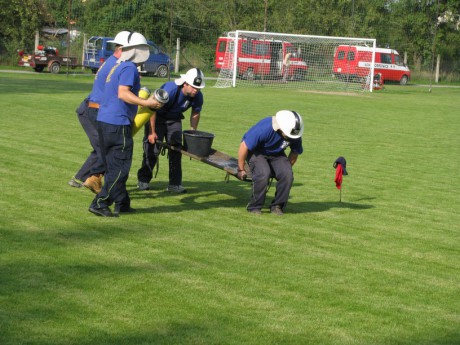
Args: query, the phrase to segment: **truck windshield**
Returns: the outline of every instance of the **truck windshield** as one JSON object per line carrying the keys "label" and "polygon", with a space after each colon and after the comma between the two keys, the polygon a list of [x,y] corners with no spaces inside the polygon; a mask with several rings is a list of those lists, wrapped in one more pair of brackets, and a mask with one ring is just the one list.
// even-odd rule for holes
{"label": "truck windshield", "polygon": [[225,40],[221,41],[220,40],[218,48],[218,52],[225,53],[225,52],[227,45],[227,41],[223,41]]}
{"label": "truck windshield", "polygon": [[263,43],[261,44],[256,44],[255,46],[255,50],[254,55],[264,56],[269,54],[269,48],[268,44]]}
{"label": "truck windshield", "polygon": [[383,63],[390,64],[392,63],[391,54],[386,54],[382,53],[381,56],[381,62]]}
{"label": "truck windshield", "polygon": [[293,46],[287,46],[286,49],[287,53],[297,53],[297,51],[295,47]]}

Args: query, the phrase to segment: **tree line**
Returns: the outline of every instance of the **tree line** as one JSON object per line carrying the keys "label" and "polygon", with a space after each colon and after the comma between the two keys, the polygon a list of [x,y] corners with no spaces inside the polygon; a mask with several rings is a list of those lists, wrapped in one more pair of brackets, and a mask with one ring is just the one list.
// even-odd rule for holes
{"label": "tree line", "polygon": [[434,56],[440,54],[445,68],[454,73],[460,73],[460,0],[292,0],[288,1],[270,0],[115,0],[0,0],[0,18],[2,23],[0,34],[0,54],[5,61],[5,56],[14,56],[18,48],[32,48],[35,31],[45,26],[71,28],[76,29],[89,35],[113,36],[118,31],[128,29],[142,33],[171,51],[177,37],[181,38],[183,46],[201,47],[204,60],[211,61],[217,37],[227,31],[242,30],[276,32],[328,36],[376,38],[379,47],[387,46],[408,53],[411,69],[431,69]]}

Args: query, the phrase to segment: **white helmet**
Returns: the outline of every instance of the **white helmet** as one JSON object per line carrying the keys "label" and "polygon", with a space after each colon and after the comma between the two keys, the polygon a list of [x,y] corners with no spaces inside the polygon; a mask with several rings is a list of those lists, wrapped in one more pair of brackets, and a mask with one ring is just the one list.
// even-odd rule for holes
{"label": "white helmet", "polygon": [[202,71],[201,70],[197,68],[193,68],[193,69],[188,70],[186,74],[185,75],[181,74],[181,78],[175,80],[176,85],[180,85],[184,84],[184,82],[188,84],[197,89],[200,89],[205,87],[204,75]]}
{"label": "white helmet", "polygon": [[125,46],[128,42],[127,41],[128,36],[132,33],[128,31],[122,31],[118,33],[113,40],[106,41],[109,43],[114,43],[121,46]]}
{"label": "white helmet", "polygon": [[150,53],[150,49],[148,44],[144,36],[137,32],[130,32],[126,39],[127,43],[122,47],[122,52],[120,57],[117,62],[126,61],[131,61],[136,64],[141,64],[148,60]]}
{"label": "white helmet", "polygon": [[122,47],[125,48],[126,48],[138,46],[147,46],[148,48],[148,44],[146,38],[141,34],[137,32],[129,32],[128,36],[126,38],[126,44]]}
{"label": "white helmet", "polygon": [[276,130],[280,129],[288,138],[295,139],[299,138],[303,135],[304,127],[303,121],[301,117],[297,112],[288,110],[281,110],[276,113],[275,118],[277,124],[277,128],[273,128]]}

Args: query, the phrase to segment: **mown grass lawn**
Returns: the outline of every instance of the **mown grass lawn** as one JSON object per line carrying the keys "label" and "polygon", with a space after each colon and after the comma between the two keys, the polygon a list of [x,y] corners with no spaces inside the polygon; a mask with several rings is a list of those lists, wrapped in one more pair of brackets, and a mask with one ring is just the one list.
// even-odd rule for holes
{"label": "mown grass lawn", "polygon": [[[78,122],[74,110],[91,89],[92,76],[0,73],[1,130],[0,135],[0,344],[398,344],[460,344],[460,229],[458,175],[460,148],[460,88],[435,88],[391,85],[373,94],[332,94],[262,88],[215,89],[210,81],[204,90],[205,104],[199,129],[216,134],[213,147],[235,157],[242,134],[258,120],[281,109],[295,109],[305,118],[304,152],[295,167],[295,181],[285,216],[273,216],[266,211],[258,217],[245,212],[251,185],[232,178],[225,184],[223,172],[200,162],[183,157],[185,195],[167,194],[167,157],[160,158],[160,170],[149,192],[136,191],[136,173],[141,161],[141,135],[136,136],[133,166],[128,184],[136,214],[110,219],[96,217],[87,211],[93,195],[87,190],[69,187],[67,183],[89,153],[89,144]],[[333,161],[340,155],[347,157],[349,176],[344,177],[342,203],[334,183]],[[151,88],[160,87],[162,80],[145,77],[143,84]],[[273,184],[268,197],[272,197],[276,188]]]}

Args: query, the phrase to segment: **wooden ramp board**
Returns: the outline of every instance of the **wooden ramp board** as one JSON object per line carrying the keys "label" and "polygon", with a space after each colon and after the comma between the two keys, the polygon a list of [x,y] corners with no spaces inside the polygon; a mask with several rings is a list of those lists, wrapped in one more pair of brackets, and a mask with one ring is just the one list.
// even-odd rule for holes
{"label": "wooden ramp board", "polygon": [[[188,156],[194,159],[223,170],[228,174],[233,176],[237,178],[238,170],[238,162],[236,158],[229,156],[229,155],[211,148],[211,152],[209,156],[203,157],[195,155],[189,152],[182,149],[181,147],[169,145],[165,143],[162,143],[162,146],[182,153],[183,155]],[[250,182],[252,181],[251,174],[250,170],[246,162],[245,164],[245,170],[247,174],[247,179],[244,181]]]}

